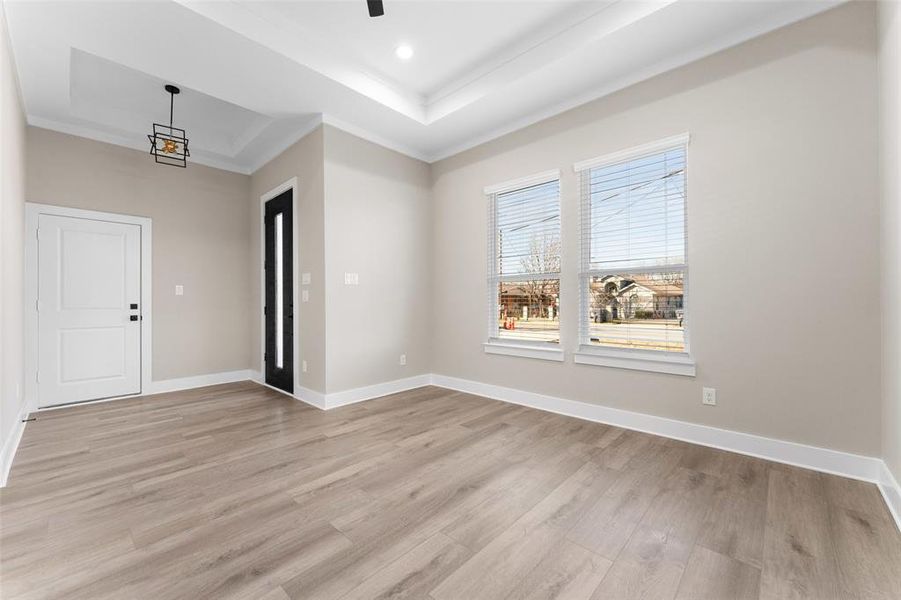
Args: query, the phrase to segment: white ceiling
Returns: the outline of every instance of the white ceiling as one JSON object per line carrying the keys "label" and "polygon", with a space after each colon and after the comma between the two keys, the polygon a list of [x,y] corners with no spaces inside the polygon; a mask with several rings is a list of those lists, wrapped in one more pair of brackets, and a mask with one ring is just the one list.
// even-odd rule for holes
{"label": "white ceiling", "polygon": [[[147,133],[149,122],[165,124],[169,122],[170,97],[164,90],[165,81],[73,48],[71,55],[69,98],[61,97],[63,111],[68,103],[70,117],[87,127],[95,127],[110,135],[128,139],[135,133]],[[274,119],[202,93],[187,89],[176,97],[174,107],[175,125],[190,125],[190,140],[197,149],[195,153],[209,159],[227,162],[231,158],[239,155],[249,141],[261,134]],[[141,141],[149,150],[149,142],[146,138]]]}
{"label": "white ceiling", "polygon": [[[559,31],[600,10],[606,3],[566,0],[541,0],[522,2],[514,6],[511,2],[447,1],[393,2],[388,0],[388,16],[376,19],[369,18],[362,1],[302,2],[265,1],[241,4],[243,9],[296,37],[303,38],[343,64],[357,66],[397,88],[419,96],[420,101],[433,97],[444,88],[491,63],[493,67],[521,41],[533,44],[542,40],[551,32]],[[415,50],[416,60],[398,61],[393,50],[401,43],[410,44]],[[340,36],[340,44],[334,44],[334,35]]]}
{"label": "white ceiling", "polygon": [[[152,123],[168,119],[168,96],[162,89],[164,82],[179,85],[184,92],[175,99],[175,124],[188,130],[193,161],[245,173],[252,172],[323,120],[381,144],[425,160],[435,160],[836,5],[841,0],[507,0],[385,0],[385,17],[369,19],[364,0],[302,1],[195,0],[127,2],[37,2],[6,0],[4,4],[29,123],[135,148],[150,149],[146,137]],[[410,44],[416,52],[410,61],[400,61],[393,52],[400,43]]]}

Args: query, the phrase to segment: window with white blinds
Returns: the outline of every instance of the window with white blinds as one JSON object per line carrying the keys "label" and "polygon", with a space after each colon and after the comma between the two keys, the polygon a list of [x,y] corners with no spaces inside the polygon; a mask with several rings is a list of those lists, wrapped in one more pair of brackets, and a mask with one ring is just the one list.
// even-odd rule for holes
{"label": "window with white blinds", "polygon": [[561,235],[559,175],[550,178],[537,176],[517,187],[503,186],[494,189],[486,188],[489,200],[488,286],[489,292],[489,339],[533,343],[559,344],[559,307]]}
{"label": "window with white blinds", "polygon": [[686,311],[686,136],[667,140],[579,165],[581,194],[581,343],[586,346],[674,353],[687,353]]}

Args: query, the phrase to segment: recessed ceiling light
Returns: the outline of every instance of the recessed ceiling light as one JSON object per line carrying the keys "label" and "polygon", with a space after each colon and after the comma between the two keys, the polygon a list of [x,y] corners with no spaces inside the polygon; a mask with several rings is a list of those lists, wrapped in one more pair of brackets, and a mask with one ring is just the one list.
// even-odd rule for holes
{"label": "recessed ceiling light", "polygon": [[402,44],[396,47],[395,53],[398,58],[405,61],[410,59],[413,55],[413,51],[412,47],[406,44]]}

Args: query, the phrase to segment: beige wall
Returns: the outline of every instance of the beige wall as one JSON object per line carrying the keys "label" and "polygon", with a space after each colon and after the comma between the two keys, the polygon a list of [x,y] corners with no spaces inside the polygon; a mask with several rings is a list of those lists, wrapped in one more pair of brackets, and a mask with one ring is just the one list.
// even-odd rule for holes
{"label": "beige wall", "polygon": [[[153,342],[152,377],[154,381],[244,369],[250,366],[250,334],[247,316],[250,311],[251,291],[246,281],[249,270],[249,231],[247,223],[250,177],[194,164],[184,169],[155,164],[149,154],[29,126],[27,156],[27,201],[148,217],[153,220]],[[184,296],[174,296],[175,284],[184,285]]]}
{"label": "beige wall", "polygon": [[[875,9],[871,3],[852,3],[624,90],[433,165],[434,214],[433,371],[437,373],[872,456],[880,455],[880,302],[876,108]],[[693,135],[688,154],[688,257],[690,268],[691,339],[698,375],[693,378],[572,364],[571,353],[577,346],[579,244],[577,183],[572,163],[686,131]],[[562,335],[568,361],[561,363],[484,354],[481,347],[486,326],[486,203],[483,186],[551,169],[561,168],[563,237]],[[718,407],[701,406],[701,386],[718,388]]]}
{"label": "beige wall", "polygon": [[[427,373],[430,366],[430,319],[434,316],[430,300],[430,228],[431,222],[429,165],[331,127],[325,126],[325,247],[327,311],[327,392],[334,392]],[[359,273],[359,286],[344,285],[344,273]],[[399,365],[400,354],[406,354],[407,365]]]}
{"label": "beige wall", "polygon": [[[326,393],[432,372],[868,455],[884,455],[899,473],[898,319],[891,307],[899,305],[897,148],[897,103],[897,5],[882,30],[882,123],[885,158],[881,237],[877,155],[877,104],[876,17],[873,3],[852,3],[666,74],[430,166],[327,126],[316,129],[249,177],[194,165],[184,171],[152,164],[147,154],[28,127],[28,200],[144,216],[154,219],[154,380],[247,368],[260,371],[260,195],[297,177],[297,272],[311,272],[310,302],[295,298],[301,359],[309,368],[295,378],[300,387]],[[699,374],[694,378],[576,365],[570,361],[578,336],[578,199],[572,162],[684,132],[690,132],[688,189],[691,337]],[[568,360],[563,364],[484,354],[486,279],[486,203],[483,186],[552,168],[562,169],[564,256],[562,337]],[[21,293],[7,294],[7,268],[21,282],[21,185],[8,178],[7,146],[21,150],[23,141],[6,133],[10,114],[21,131],[21,111],[7,109],[11,78],[3,77],[3,341],[6,348],[10,309],[21,315]],[[719,405],[713,409],[700,404],[701,386],[717,387]],[[360,286],[344,286],[344,272],[359,273]],[[8,239],[8,210],[20,224]],[[2,385],[6,399],[8,357],[4,352]],[[20,259],[8,261],[7,238]],[[173,296],[174,284],[185,284],[184,297]]]}
{"label": "beige wall", "polygon": [[295,385],[323,393],[326,388],[325,346],[326,342],[325,299],[323,133],[321,126],[300,140],[254,173],[251,178],[250,205],[248,218],[250,230],[250,266],[251,311],[248,315],[251,332],[251,366],[256,371],[261,371],[261,331],[262,297],[261,288],[261,196],[296,177],[298,188],[295,200],[297,229],[295,233],[295,259],[299,273],[307,272],[311,273],[311,285],[303,286],[311,292],[309,302],[303,304],[300,297],[293,300],[299,329],[298,343],[299,349],[298,365],[302,359],[307,361],[308,372],[295,372]]}
{"label": "beige wall", "polygon": [[0,165],[3,169],[0,173],[0,272],[0,448],[6,449],[6,443],[13,431],[17,417],[24,401],[23,380],[23,239],[24,225],[26,126],[3,10],[0,5]]}
{"label": "beige wall", "polygon": [[[307,373],[296,372],[295,385],[321,393],[331,393],[430,372],[429,333],[425,326],[429,311],[429,165],[386,149],[329,126],[321,126],[251,175],[251,284],[254,288],[251,316],[252,369],[260,371],[261,310],[260,299],[260,197],[294,177],[298,179],[297,249],[298,273],[310,272],[312,284],[298,287],[310,291],[308,303],[295,298],[295,313],[299,323],[299,361],[307,361]],[[344,272],[359,273],[359,286],[344,286]],[[407,366],[398,365],[400,354],[407,354]]]}
{"label": "beige wall", "polygon": [[901,482],[901,3],[884,1],[879,4],[879,46],[881,163],[882,201],[882,252],[883,362],[883,408],[882,420],[883,457],[896,478]]}

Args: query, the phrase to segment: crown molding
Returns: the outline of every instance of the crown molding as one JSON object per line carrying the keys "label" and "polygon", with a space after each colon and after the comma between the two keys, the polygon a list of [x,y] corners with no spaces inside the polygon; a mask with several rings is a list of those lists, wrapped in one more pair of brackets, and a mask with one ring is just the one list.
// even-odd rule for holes
{"label": "crown molding", "polygon": [[[27,119],[28,125],[88,139],[130,149],[147,152],[147,144],[139,143],[128,137],[103,132],[86,126],[64,123],[28,114]],[[249,169],[236,163],[206,157],[201,155],[191,156],[189,164],[198,164],[218,169],[246,175],[252,174]]]}

